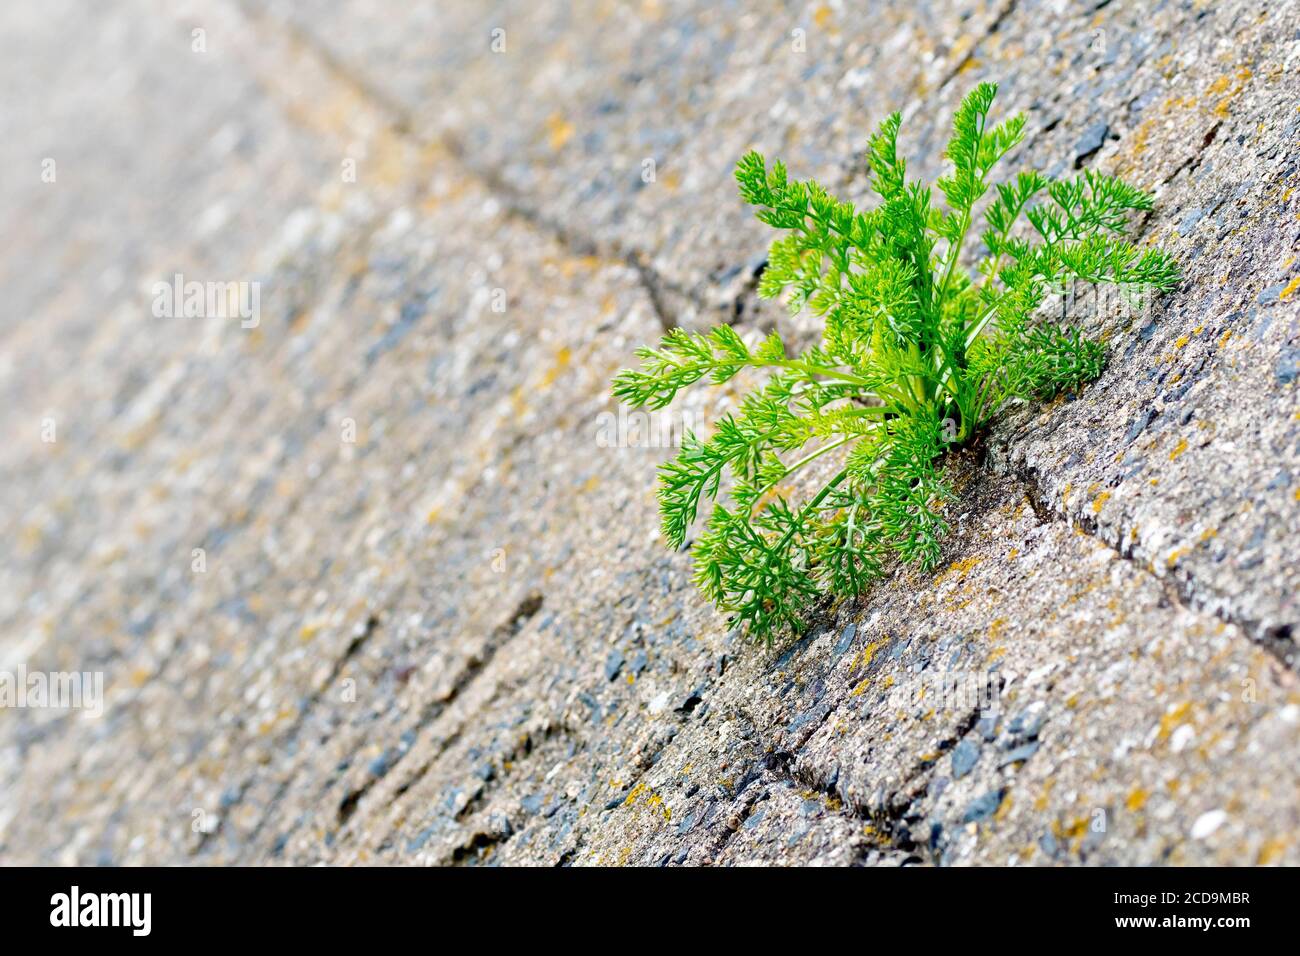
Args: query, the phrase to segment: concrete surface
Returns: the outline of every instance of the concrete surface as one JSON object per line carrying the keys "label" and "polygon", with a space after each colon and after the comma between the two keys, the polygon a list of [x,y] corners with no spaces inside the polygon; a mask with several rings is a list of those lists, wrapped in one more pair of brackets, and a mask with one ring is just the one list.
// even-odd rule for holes
{"label": "concrete surface", "polygon": [[[1,671],[102,671],[105,713],[0,708],[0,860],[8,863],[821,864],[1300,863],[1300,562],[1300,192],[1300,3],[1182,2],[577,3],[209,2],[114,0],[93,7],[57,1],[3,12],[4,285],[0,322]],[[657,537],[652,469],[672,448],[610,446],[608,378],[667,323],[815,331],[753,295],[769,236],[736,199],[729,172],[751,144],[856,200],[866,196],[860,149],[879,117],[903,109],[902,144],[920,175],[934,176],[954,103],[980,79],[1002,83],[999,109],[1026,109],[1031,134],[1015,159],[1055,173],[1085,166],[1121,172],[1158,196],[1140,234],[1176,254],[1187,281],[1145,315],[1096,314],[1111,365],[1077,400],[1012,411],[955,465],[962,493],[939,572],[900,571],[856,600],[824,608],[808,637],[769,650],[740,643],[690,585],[689,556],[665,552]],[[259,282],[260,319],[155,316],[153,286],[178,274],[203,282]],[[684,409],[712,418],[736,396],[731,389],[694,394]]]}

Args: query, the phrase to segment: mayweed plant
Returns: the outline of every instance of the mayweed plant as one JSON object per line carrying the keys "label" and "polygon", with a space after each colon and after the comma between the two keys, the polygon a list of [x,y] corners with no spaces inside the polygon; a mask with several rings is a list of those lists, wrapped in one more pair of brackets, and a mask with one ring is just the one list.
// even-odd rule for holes
{"label": "mayweed plant", "polygon": [[[657,346],[638,349],[641,369],[621,371],[613,381],[614,396],[630,405],[661,409],[682,389],[704,379],[719,385],[748,368],[771,370],[769,378],[719,421],[708,439],[687,433],[677,457],[661,466],[659,496],[663,535],[674,549],[684,546],[704,497],[715,502],[706,526],[694,540],[695,580],[700,589],[750,635],[768,640],[783,626],[802,630],[810,604],[823,594],[853,596],[879,575],[891,555],[929,570],[936,564],[946,526],[942,508],[953,494],[943,466],[946,450],[967,445],[1010,400],[1046,399],[1096,379],[1104,363],[1103,345],[1073,327],[1046,321],[1037,314],[1051,292],[1069,281],[1117,285],[1142,293],[1169,291],[1180,273],[1166,251],[1138,248],[1124,237],[1130,212],[1152,209],[1152,197],[1112,176],[1086,171],[1076,178],[1054,180],[1030,170],[992,186],[990,172],[1024,137],[1023,113],[991,126],[988,117],[997,87],[985,82],[959,105],[945,155],[952,169],[936,183],[945,203],[934,206],[931,188],[909,179],[896,147],[901,114],[890,115],[869,142],[867,158],[879,204],[862,211],[829,195],[818,182],[792,180],[784,165],[750,151],[734,172],[742,195],[763,222],[783,232],[773,243],[757,289],[764,298],[786,295],[792,314],[807,308],[825,320],[822,342],[793,357],[777,333],[751,344],[725,324],[704,335],[673,328]],[[805,501],[789,501],[785,484],[801,468],[832,454],[839,469]],[[963,250],[981,214],[983,254],[972,275],[963,265]]]}

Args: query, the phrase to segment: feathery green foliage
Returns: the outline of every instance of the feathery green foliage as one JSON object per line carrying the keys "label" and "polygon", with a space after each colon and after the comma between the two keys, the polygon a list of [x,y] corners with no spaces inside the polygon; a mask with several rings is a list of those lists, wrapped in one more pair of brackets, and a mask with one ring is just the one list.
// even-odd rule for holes
{"label": "feathery green foliage", "polygon": [[[944,450],[968,443],[1009,400],[1045,398],[1094,380],[1103,366],[1103,346],[1072,327],[1036,320],[1035,315],[1052,290],[1069,280],[1120,285],[1141,293],[1169,291],[1179,279],[1171,256],[1158,249],[1140,250],[1124,238],[1129,212],[1152,209],[1151,197],[1113,177],[1087,171],[1077,178],[1053,181],[1033,170],[992,186],[989,173],[1024,136],[1023,114],[993,126],[988,119],[997,86],[985,82],[959,105],[946,155],[952,170],[936,182],[944,206],[932,205],[932,189],[909,179],[896,147],[901,115],[890,115],[870,141],[867,156],[879,204],[864,212],[831,196],[817,182],[792,180],[784,165],[750,151],[735,169],[741,194],[762,221],[785,233],[773,242],[758,290],[763,297],[785,296],[792,313],[806,308],[825,319],[822,344],[791,357],[777,333],[755,345],[726,325],[701,335],[674,328],[655,348],[638,349],[642,368],[619,373],[613,394],[630,405],[664,408],[680,390],[703,379],[721,385],[745,369],[769,369],[770,377],[718,423],[709,439],[687,433],[678,456],[661,467],[659,495],[664,536],[674,549],[685,544],[704,499],[717,502],[693,545],[696,583],[734,622],[767,641],[784,625],[800,630],[809,604],[821,594],[855,595],[877,576],[891,554],[927,569],[936,563],[946,526],[942,505],[952,496],[943,465]],[[783,482],[825,454],[839,466],[822,489],[800,504],[787,500]],[[980,214],[985,254],[971,274],[961,255]]]}

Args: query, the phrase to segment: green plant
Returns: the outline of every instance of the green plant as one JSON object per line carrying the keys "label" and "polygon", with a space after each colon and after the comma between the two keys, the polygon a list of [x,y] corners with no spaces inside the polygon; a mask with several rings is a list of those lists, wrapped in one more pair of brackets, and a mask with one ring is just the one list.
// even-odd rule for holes
{"label": "green plant", "polygon": [[[641,370],[623,370],[613,381],[614,396],[634,406],[665,407],[681,389],[703,379],[722,384],[746,368],[770,369],[770,377],[719,422],[708,440],[687,433],[678,456],[661,467],[659,496],[664,536],[675,549],[683,546],[703,498],[718,499],[727,472],[731,485],[693,545],[696,582],[704,593],[752,635],[768,639],[784,624],[800,630],[808,604],[820,594],[854,595],[879,573],[890,553],[928,569],[937,562],[944,531],[943,504],[951,495],[942,460],[946,448],[967,444],[1010,399],[1046,398],[1094,380],[1103,366],[1103,346],[1075,328],[1034,319],[1049,293],[1067,280],[1118,284],[1140,292],[1169,290],[1179,279],[1171,256],[1158,249],[1140,250],[1124,238],[1129,211],[1152,209],[1151,197],[1111,176],[1089,172],[1056,182],[1033,170],[998,185],[986,205],[990,171],[1025,135],[1023,114],[991,126],[987,119],[997,86],[982,83],[961,102],[945,155],[952,170],[937,183],[947,208],[933,207],[930,188],[908,180],[896,147],[901,115],[891,114],[870,141],[867,158],[879,204],[865,212],[832,197],[817,182],[791,180],[784,165],[750,151],[735,171],[743,199],[758,207],[758,219],[786,233],[772,243],[758,291],[764,298],[786,294],[792,313],[806,307],[824,318],[823,342],[791,358],[777,333],[751,345],[727,325],[703,335],[673,328],[656,348],[640,348]],[[835,452],[840,466],[823,487],[801,504],[788,501],[780,485],[798,470]],[[977,217],[981,204],[984,253],[972,276],[962,265],[963,250]],[[1015,230],[1022,213],[1030,226]]]}

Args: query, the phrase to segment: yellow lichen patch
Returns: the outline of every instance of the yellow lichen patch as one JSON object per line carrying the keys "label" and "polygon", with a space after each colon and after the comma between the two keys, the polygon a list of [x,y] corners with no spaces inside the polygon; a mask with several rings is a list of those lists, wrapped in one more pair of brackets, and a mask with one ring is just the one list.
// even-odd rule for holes
{"label": "yellow lichen patch", "polygon": [[671,810],[664,801],[661,795],[643,782],[638,782],[628,794],[624,801],[624,805],[631,807],[637,806],[641,797],[645,795],[645,800],[641,802],[642,806],[649,809],[657,815],[661,815],[665,821],[671,819]]}
{"label": "yellow lichen patch", "polygon": [[957,561],[950,565],[946,572],[940,576],[940,580],[955,572],[960,575],[960,580],[964,580],[972,569],[984,560],[979,557],[969,557]]}
{"label": "yellow lichen patch", "polygon": [[285,706],[278,710],[274,716],[259,723],[256,728],[256,733],[260,736],[267,736],[278,726],[283,724],[296,716],[296,709]]}
{"label": "yellow lichen patch", "polygon": [[[1134,132],[1128,152],[1132,160],[1136,161],[1146,151],[1150,134],[1155,125],[1155,119],[1148,119],[1141,123]],[[1131,165],[1126,159],[1121,165],[1126,167]]]}
{"label": "yellow lichen patch", "polygon": [[1055,837],[1062,842],[1068,842],[1082,837],[1088,830],[1089,821],[1088,817],[1078,817],[1067,824],[1062,824],[1059,820],[1053,821],[1052,830]]}
{"label": "yellow lichen patch", "polygon": [[528,404],[524,398],[524,391],[522,386],[516,386],[512,391],[510,398],[511,405],[513,413],[517,416],[523,416],[530,409]]}
{"label": "yellow lichen patch", "polygon": [[850,675],[856,671],[865,671],[872,661],[877,650],[886,643],[886,639],[867,644],[862,650],[850,663],[849,671]]}
{"label": "yellow lichen patch", "polygon": [[1188,444],[1186,438],[1181,438],[1173,450],[1169,454],[1169,460],[1171,461],[1175,460],[1187,450]]}
{"label": "yellow lichen patch", "polygon": [[1176,727],[1186,722],[1191,709],[1191,702],[1183,702],[1168,709],[1166,713],[1161,717],[1158,732],[1158,739],[1162,741],[1168,739]]}
{"label": "yellow lichen patch", "polygon": [[1141,811],[1146,804],[1149,797],[1149,792],[1139,787],[1135,787],[1128,795],[1125,801],[1125,805],[1128,810],[1132,812],[1136,812]]}
{"label": "yellow lichen patch", "polygon": [[1173,549],[1166,558],[1166,563],[1167,567],[1171,568],[1176,565],[1178,561],[1188,553],[1189,549],[1185,547]]}
{"label": "yellow lichen patch", "polygon": [[959,65],[975,45],[975,38],[967,33],[959,36],[952,46],[950,52],[950,62],[956,61]]}
{"label": "yellow lichen patch", "polygon": [[548,116],[545,123],[548,144],[553,151],[558,151],[564,147],[574,134],[576,128],[561,114],[556,112]]}
{"label": "yellow lichen patch", "polygon": [[580,274],[593,272],[603,264],[599,256],[593,255],[583,255],[566,257],[558,261],[558,267],[562,276],[566,279],[570,279]]}
{"label": "yellow lichen patch", "polygon": [[995,812],[993,818],[996,821],[1003,821],[1009,813],[1013,803],[1011,797],[1007,795],[1003,800]]}
{"label": "yellow lichen patch", "polygon": [[832,16],[832,12],[829,6],[822,4],[814,11],[813,18],[814,24],[819,28],[824,28],[830,23]]}
{"label": "yellow lichen patch", "polygon": [[1263,844],[1258,852],[1256,864],[1261,866],[1270,864],[1278,860],[1283,854],[1287,846],[1287,841],[1280,837],[1275,837],[1268,840]]}
{"label": "yellow lichen patch", "polygon": [[1107,491],[1099,494],[1094,500],[1092,504],[1092,509],[1095,514],[1100,514],[1105,504],[1111,498],[1111,493]]}
{"label": "yellow lichen patch", "polygon": [[1228,89],[1231,84],[1231,78],[1225,75],[1220,77],[1212,83],[1208,90],[1208,94],[1215,95],[1222,93]]}
{"label": "yellow lichen patch", "polygon": [[1056,778],[1048,778],[1045,782],[1041,793],[1035,800],[1033,806],[1036,811],[1042,812],[1047,809]]}
{"label": "yellow lichen patch", "polygon": [[851,693],[851,697],[857,697],[864,693],[868,689],[870,682],[870,678],[866,678],[861,681],[854,689]]}
{"label": "yellow lichen patch", "polygon": [[566,369],[570,365],[572,358],[571,350],[567,347],[562,346],[556,353],[555,361],[553,365],[543,377],[542,383],[543,387],[553,384],[560,373]]}
{"label": "yellow lichen patch", "polygon": [[1288,283],[1288,284],[1279,294],[1279,299],[1284,301],[1290,298],[1300,287],[1300,275],[1298,275]]}
{"label": "yellow lichen patch", "polygon": [[1213,83],[1207,92],[1211,97],[1226,93],[1216,104],[1213,110],[1214,115],[1222,119],[1229,117],[1229,107],[1232,101],[1244,88],[1253,75],[1252,71],[1247,67],[1243,67],[1236,72],[1235,77],[1222,76]]}
{"label": "yellow lichen patch", "polygon": [[664,801],[660,794],[652,792],[645,804],[654,811],[662,814],[665,821],[671,820],[671,809]]}
{"label": "yellow lichen patch", "polygon": [[1184,347],[1189,343],[1190,339],[1189,335],[1183,335],[1176,340],[1175,347],[1180,349]]}

